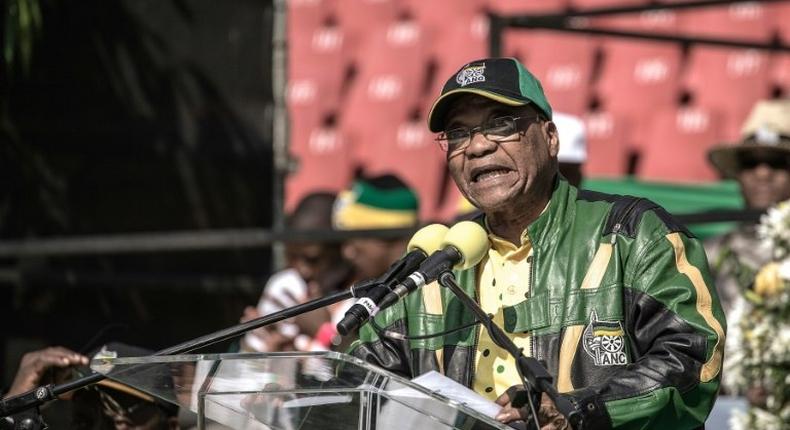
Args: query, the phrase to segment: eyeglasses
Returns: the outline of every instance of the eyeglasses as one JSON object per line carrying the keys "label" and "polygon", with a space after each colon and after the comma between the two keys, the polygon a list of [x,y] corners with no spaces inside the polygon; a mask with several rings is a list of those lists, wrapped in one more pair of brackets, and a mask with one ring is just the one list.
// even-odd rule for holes
{"label": "eyeglasses", "polygon": [[[463,151],[469,144],[474,133],[479,132],[487,139],[496,143],[512,140],[515,135],[525,130],[531,123],[541,119],[540,115],[533,115],[531,116],[516,117],[508,116],[494,118],[479,126],[471,128],[465,127],[456,128],[440,133],[436,140],[442,150],[451,154],[457,153]],[[526,126],[519,127],[519,125],[529,121]]]}
{"label": "eyeglasses", "polygon": [[738,163],[741,170],[752,170],[763,164],[774,170],[786,170],[790,169],[790,157],[774,156],[776,157],[765,156],[761,157],[755,156],[743,155],[738,158]]}

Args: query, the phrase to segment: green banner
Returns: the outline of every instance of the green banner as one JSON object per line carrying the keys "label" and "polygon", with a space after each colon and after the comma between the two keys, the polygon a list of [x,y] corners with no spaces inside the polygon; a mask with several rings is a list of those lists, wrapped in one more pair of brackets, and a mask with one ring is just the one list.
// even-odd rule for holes
{"label": "green banner", "polygon": [[[735,210],[743,208],[743,200],[737,182],[730,180],[710,183],[690,184],[646,182],[629,177],[618,179],[585,179],[581,187],[589,190],[615,194],[622,194],[648,198],[664,207],[669,212],[676,215],[697,213],[718,210]],[[701,239],[725,233],[737,223],[731,222],[689,224],[689,229]]]}

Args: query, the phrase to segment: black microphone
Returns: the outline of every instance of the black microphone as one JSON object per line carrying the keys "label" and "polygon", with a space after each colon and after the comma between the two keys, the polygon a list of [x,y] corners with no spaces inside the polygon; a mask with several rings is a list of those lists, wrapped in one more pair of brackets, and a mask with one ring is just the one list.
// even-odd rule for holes
{"label": "black microphone", "polygon": [[478,224],[471,221],[462,221],[450,228],[441,245],[441,249],[435,252],[423,261],[418,270],[410,275],[382,299],[378,306],[381,310],[393,304],[410,293],[437,279],[443,273],[452,269],[462,270],[470,268],[478,264],[486,254],[490,246],[486,231]]}
{"label": "black microphone", "polygon": [[380,308],[378,304],[390,292],[392,287],[403,280],[408,275],[418,268],[428,255],[438,249],[448,230],[446,226],[439,224],[431,224],[417,231],[410,241],[407,247],[408,253],[392,266],[400,266],[395,273],[379,285],[369,290],[367,295],[359,299],[346,313],[344,317],[336,326],[338,333],[344,336],[352,332],[376,314]]}

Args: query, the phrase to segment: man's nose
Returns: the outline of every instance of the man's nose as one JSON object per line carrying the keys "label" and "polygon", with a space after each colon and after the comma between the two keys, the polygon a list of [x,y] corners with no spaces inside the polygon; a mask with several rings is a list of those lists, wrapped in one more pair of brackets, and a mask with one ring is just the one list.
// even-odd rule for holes
{"label": "man's nose", "polygon": [[498,143],[488,139],[481,131],[475,129],[470,137],[470,141],[468,146],[466,149],[467,154],[474,156],[481,156],[496,150]]}
{"label": "man's nose", "polygon": [[761,178],[766,178],[771,176],[773,172],[773,168],[766,162],[762,161],[755,166],[753,171],[755,175]]}

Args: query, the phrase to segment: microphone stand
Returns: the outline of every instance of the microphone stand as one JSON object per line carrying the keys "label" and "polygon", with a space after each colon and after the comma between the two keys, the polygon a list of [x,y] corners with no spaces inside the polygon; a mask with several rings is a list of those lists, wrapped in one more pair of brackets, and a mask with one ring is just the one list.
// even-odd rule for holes
{"label": "microphone stand", "polygon": [[[452,272],[446,271],[440,275],[438,281],[444,287],[450,289],[453,293],[468,309],[474,313],[480,323],[485,327],[495,344],[506,350],[515,359],[517,371],[528,393],[531,411],[536,427],[539,425],[535,409],[535,401],[539,403],[541,393],[546,393],[555,404],[557,409],[568,421],[573,429],[580,429],[582,425],[582,415],[570,400],[561,396],[553,385],[553,378],[539,361],[532,357],[525,356],[522,352],[505,333],[482,309],[477,302],[467,295],[458,285]],[[519,407],[523,406],[522,399],[517,402],[511,399],[514,406]]]}
{"label": "microphone stand", "polygon": [[[164,356],[184,353],[233,338],[254,329],[269,325],[308,312],[354,297],[360,297],[370,289],[381,283],[381,279],[374,278],[352,286],[348,290],[335,293],[264,316],[155,352],[152,356]],[[106,378],[104,374],[94,373],[78,379],[58,385],[50,384],[38,387],[32,390],[0,401],[0,429],[18,429],[33,430],[47,427],[39,427],[42,423],[37,413],[22,416],[19,423],[15,423],[12,415],[35,408],[37,409],[45,403],[55,399],[60,395],[98,382]],[[35,423],[36,416],[40,423]]]}

